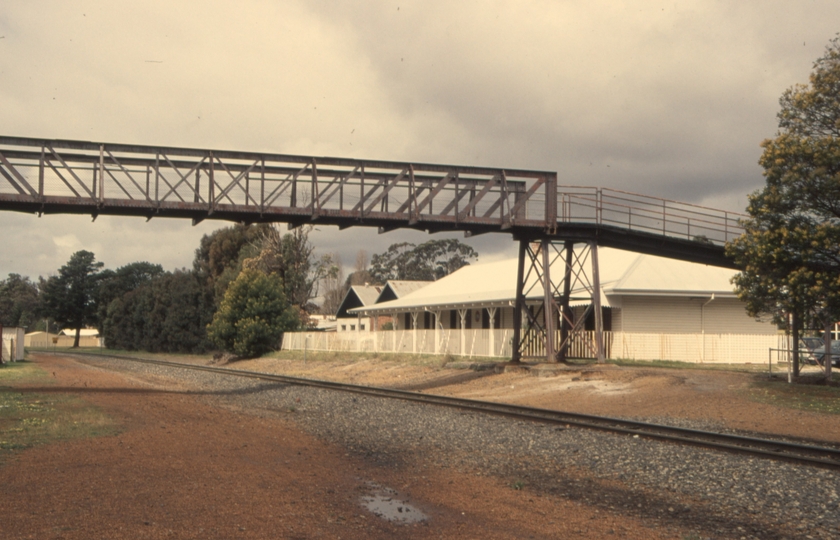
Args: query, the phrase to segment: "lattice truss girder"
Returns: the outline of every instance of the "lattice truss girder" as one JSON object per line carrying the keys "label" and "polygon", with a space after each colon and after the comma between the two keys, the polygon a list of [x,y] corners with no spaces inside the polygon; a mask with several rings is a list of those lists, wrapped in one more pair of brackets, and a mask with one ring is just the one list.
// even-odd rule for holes
{"label": "lattice truss girder", "polygon": [[[516,286],[522,291],[517,295],[525,306],[521,311],[522,315],[516,359],[529,356],[528,352],[535,350],[545,351],[547,361],[565,361],[570,344],[585,327],[586,320],[590,313],[595,312],[597,337],[594,342],[582,340],[596,358],[602,358],[602,325],[600,319],[600,287],[598,283],[597,246],[594,242],[578,243],[579,248],[575,250],[575,243],[568,241],[541,240],[536,242],[522,241],[520,265],[524,265],[521,283]],[[584,312],[574,317],[572,305],[586,302]]]}
{"label": "lattice truss girder", "polygon": [[392,228],[437,223],[449,228],[471,224],[486,225],[504,230],[515,225],[546,226],[556,221],[556,198],[545,196],[556,191],[556,173],[542,172],[268,154],[102,144],[0,137],[0,198],[29,203],[76,205],[97,209],[121,207],[147,208],[150,215],[165,210],[186,210],[209,217],[218,212],[254,212],[255,218],[276,217],[278,221],[308,221],[327,217],[394,222]]}

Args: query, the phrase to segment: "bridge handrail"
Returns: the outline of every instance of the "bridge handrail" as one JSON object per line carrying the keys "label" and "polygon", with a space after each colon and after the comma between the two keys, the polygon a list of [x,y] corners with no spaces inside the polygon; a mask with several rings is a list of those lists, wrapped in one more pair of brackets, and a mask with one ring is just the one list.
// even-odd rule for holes
{"label": "bridge handrail", "polygon": [[749,217],[743,214],[716,209],[691,203],[687,203],[620,190],[585,186],[562,186],[558,187],[558,222],[589,222],[599,224],[610,224],[633,230],[652,232],[667,236],[706,241],[721,245],[744,233],[739,220]]}

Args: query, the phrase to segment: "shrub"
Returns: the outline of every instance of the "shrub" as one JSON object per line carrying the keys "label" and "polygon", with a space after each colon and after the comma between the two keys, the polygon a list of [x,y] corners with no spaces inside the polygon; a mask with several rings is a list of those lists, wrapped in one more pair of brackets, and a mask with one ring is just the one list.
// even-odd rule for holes
{"label": "shrub", "polygon": [[228,288],[220,306],[208,327],[208,336],[211,341],[224,350],[242,357],[254,357],[276,349],[283,332],[297,329],[299,321],[296,311],[289,304],[285,297],[282,279],[277,274],[267,275],[257,270],[249,269],[243,271]]}

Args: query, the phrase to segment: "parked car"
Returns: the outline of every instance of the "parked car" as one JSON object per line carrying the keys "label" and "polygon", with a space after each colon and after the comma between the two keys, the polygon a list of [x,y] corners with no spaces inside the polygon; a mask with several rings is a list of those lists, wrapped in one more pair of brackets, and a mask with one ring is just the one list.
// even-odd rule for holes
{"label": "parked car", "polygon": [[[830,354],[832,367],[840,367],[840,341],[834,340],[831,344]],[[818,363],[824,366],[825,349],[824,345],[813,350],[813,353]]]}
{"label": "parked car", "polygon": [[817,349],[823,347],[824,343],[823,338],[813,337],[802,337],[799,345],[800,353],[800,363],[806,363],[812,365],[817,365],[817,358],[814,352]]}

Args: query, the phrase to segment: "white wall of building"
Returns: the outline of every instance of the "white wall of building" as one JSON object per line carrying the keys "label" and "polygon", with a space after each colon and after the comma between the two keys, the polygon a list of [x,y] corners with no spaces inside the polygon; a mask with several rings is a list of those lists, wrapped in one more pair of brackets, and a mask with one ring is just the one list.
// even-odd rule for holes
{"label": "white wall of building", "polygon": [[709,297],[702,298],[674,297],[643,297],[625,296],[620,301],[621,313],[617,319],[613,317],[613,330],[630,333],[689,334],[695,333],[773,335],[777,334],[777,328],[771,322],[759,322],[747,316],[742,302],[735,298],[716,298],[711,301]]}
{"label": "white wall of building", "polygon": [[336,333],[342,333],[373,332],[374,319],[371,317],[353,317],[351,318],[336,318]]}

